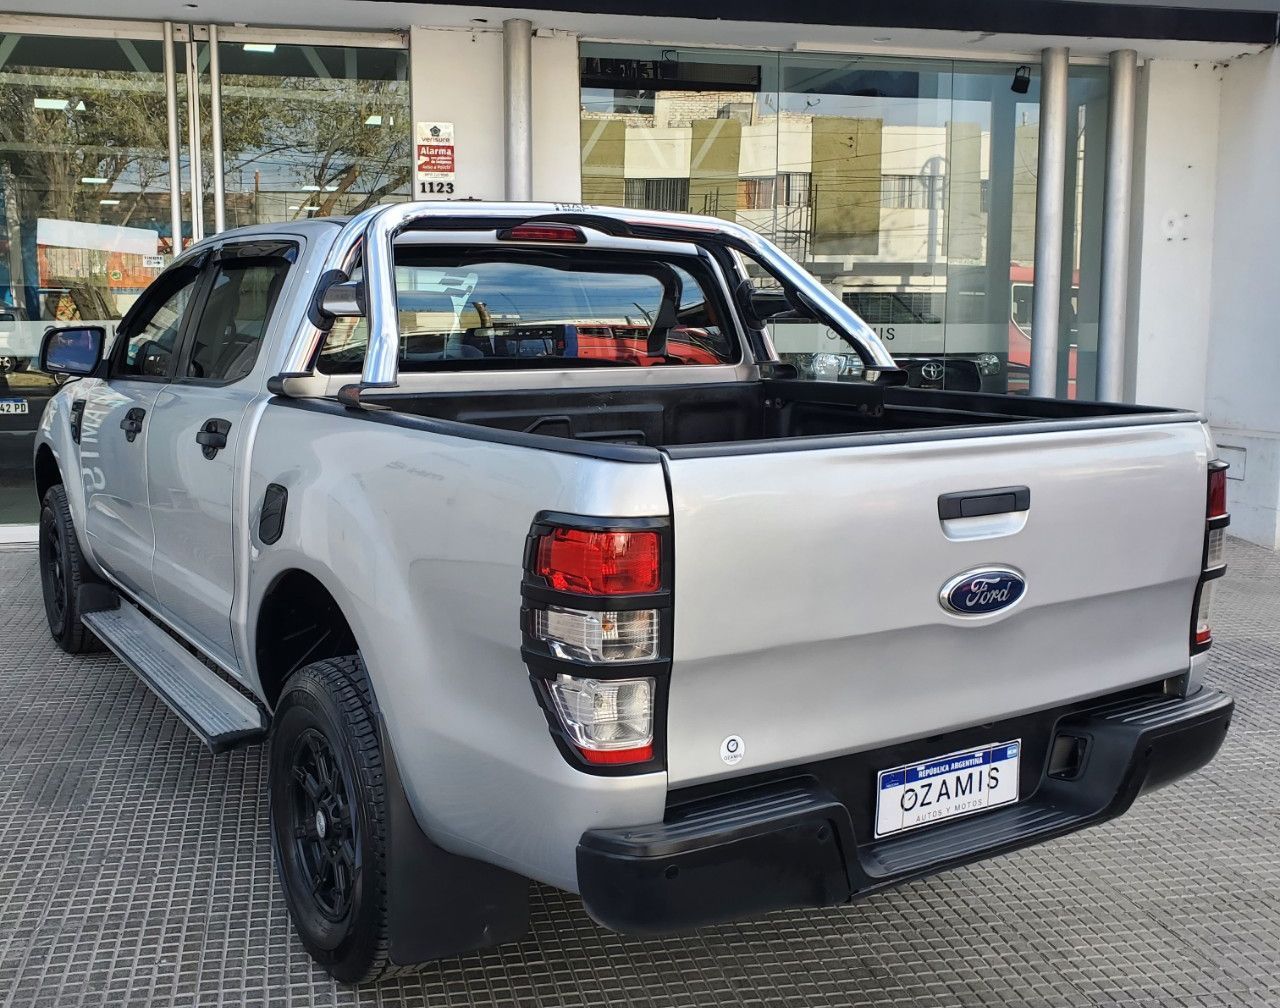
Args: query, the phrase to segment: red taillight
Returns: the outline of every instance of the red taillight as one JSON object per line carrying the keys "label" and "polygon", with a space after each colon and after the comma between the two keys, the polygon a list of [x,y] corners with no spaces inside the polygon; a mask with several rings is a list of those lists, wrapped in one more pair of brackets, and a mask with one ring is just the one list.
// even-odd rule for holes
{"label": "red taillight", "polygon": [[577,747],[580,754],[586,762],[597,765],[616,765],[647,762],[653,758],[653,747],[651,743],[643,746],[629,749],[595,750]]}
{"label": "red taillight", "polygon": [[502,240],[527,241],[560,242],[582,244],[587,242],[582,231],[573,226],[557,224],[536,224],[530,223],[519,225],[501,232],[498,237]]}
{"label": "red taillight", "polygon": [[1226,566],[1224,561],[1225,527],[1229,524],[1226,483],[1227,463],[1216,459],[1209,461],[1206,507],[1205,536],[1202,552],[1202,572],[1196,592],[1191,630],[1191,649],[1193,654],[1206,650],[1212,643],[1212,611],[1216,579],[1225,573]]}
{"label": "red taillight", "polygon": [[1207,519],[1221,518],[1227,516],[1227,476],[1228,464],[1219,460],[1212,460],[1209,465],[1208,480]]}
{"label": "red taillight", "polygon": [[655,531],[589,531],[571,528],[557,528],[539,537],[534,571],[555,590],[590,595],[653,594],[661,589],[660,537]]}

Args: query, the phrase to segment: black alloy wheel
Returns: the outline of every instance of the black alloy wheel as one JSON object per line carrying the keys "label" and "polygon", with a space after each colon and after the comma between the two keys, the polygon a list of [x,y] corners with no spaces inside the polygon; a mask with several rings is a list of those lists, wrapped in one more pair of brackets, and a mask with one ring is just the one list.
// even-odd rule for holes
{"label": "black alloy wheel", "polygon": [[269,761],[269,800],[273,854],[290,915],[303,945],[318,964],[341,982],[362,982],[386,975],[390,969],[387,910],[385,779],[377,720],[367,676],[358,655],[316,661],[295,672],[286,682],[273,714]]}
{"label": "black alloy wheel", "polygon": [[336,923],[344,921],[350,913],[359,855],[352,819],[351,787],[333,750],[325,736],[315,729],[308,729],[294,739],[289,788],[291,817],[288,825],[295,845],[294,856],[318,910],[328,919]]}

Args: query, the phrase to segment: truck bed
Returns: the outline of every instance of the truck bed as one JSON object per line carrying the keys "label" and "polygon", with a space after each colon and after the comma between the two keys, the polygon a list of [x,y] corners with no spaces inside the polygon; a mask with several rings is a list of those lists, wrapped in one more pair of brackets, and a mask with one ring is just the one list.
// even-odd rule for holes
{"label": "truck bed", "polygon": [[730,383],[374,395],[365,399],[399,413],[525,434],[569,439],[580,442],[651,447],[678,456],[726,451],[767,450],[768,445],[836,435],[913,435],[913,439],[963,428],[970,434],[1002,433],[1013,425],[1058,423],[1072,427],[1110,424],[1116,420],[1131,423],[1170,418],[1171,410],[1123,404],[1080,402],[845,383],[766,379]]}

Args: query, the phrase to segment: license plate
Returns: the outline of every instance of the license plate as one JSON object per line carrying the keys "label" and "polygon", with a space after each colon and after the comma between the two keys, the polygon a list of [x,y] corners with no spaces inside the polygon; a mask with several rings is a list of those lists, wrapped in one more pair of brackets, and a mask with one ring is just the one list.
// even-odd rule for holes
{"label": "license plate", "polygon": [[1013,803],[1018,800],[1020,740],[957,752],[922,762],[879,771],[877,783],[876,837],[882,837]]}
{"label": "license plate", "polygon": [[8,398],[6,399],[0,399],[0,414],[27,414],[29,411],[28,400],[15,398]]}

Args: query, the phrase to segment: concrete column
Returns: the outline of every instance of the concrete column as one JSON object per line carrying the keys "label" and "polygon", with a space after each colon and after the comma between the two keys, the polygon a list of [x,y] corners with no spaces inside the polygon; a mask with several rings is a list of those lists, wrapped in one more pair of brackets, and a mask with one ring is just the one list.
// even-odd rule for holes
{"label": "concrete column", "polygon": [[[1276,162],[1280,154],[1280,51],[1273,48],[1213,69],[1213,80],[1221,80],[1220,127],[1215,133],[1218,144],[1216,196],[1212,225],[1212,278],[1205,312],[1185,320],[1188,328],[1204,323],[1205,352],[1187,364],[1188,369],[1208,367],[1207,410],[1220,456],[1228,462],[1228,504],[1233,518],[1229,533],[1280,550],[1280,368],[1280,354],[1277,350],[1277,321],[1280,317],[1280,289],[1275,268],[1280,232],[1280,202],[1275,195]],[[1195,108],[1181,118],[1183,137],[1194,138],[1210,125],[1194,117]],[[1192,246],[1199,238],[1199,227],[1188,228]],[[1181,298],[1181,287],[1169,285],[1173,301]],[[1201,279],[1207,270],[1207,256],[1199,261]],[[1144,268],[1143,291],[1149,282]]]}
{"label": "concrete column", "polygon": [[459,30],[412,27],[410,31],[410,73],[413,122],[450,122],[454,125],[456,173],[454,199],[501,200],[505,197],[503,131],[504,111],[502,34],[496,30]]}
{"label": "concrete column", "polygon": [[1118,401],[1123,397],[1129,254],[1137,57],[1135,50],[1119,50],[1111,54],[1108,120],[1107,159],[1105,177],[1103,234],[1098,352],[1098,375],[1097,398],[1106,401]]}
{"label": "concrete column", "polygon": [[1035,241],[1035,271],[1030,386],[1031,395],[1050,397],[1056,395],[1057,387],[1063,227],[1067,146],[1068,80],[1068,49],[1048,48],[1042,51]]}
{"label": "concrete column", "polygon": [[504,135],[505,139],[505,186],[507,200],[530,200],[532,195],[532,23],[525,19],[509,19],[503,22]]}

